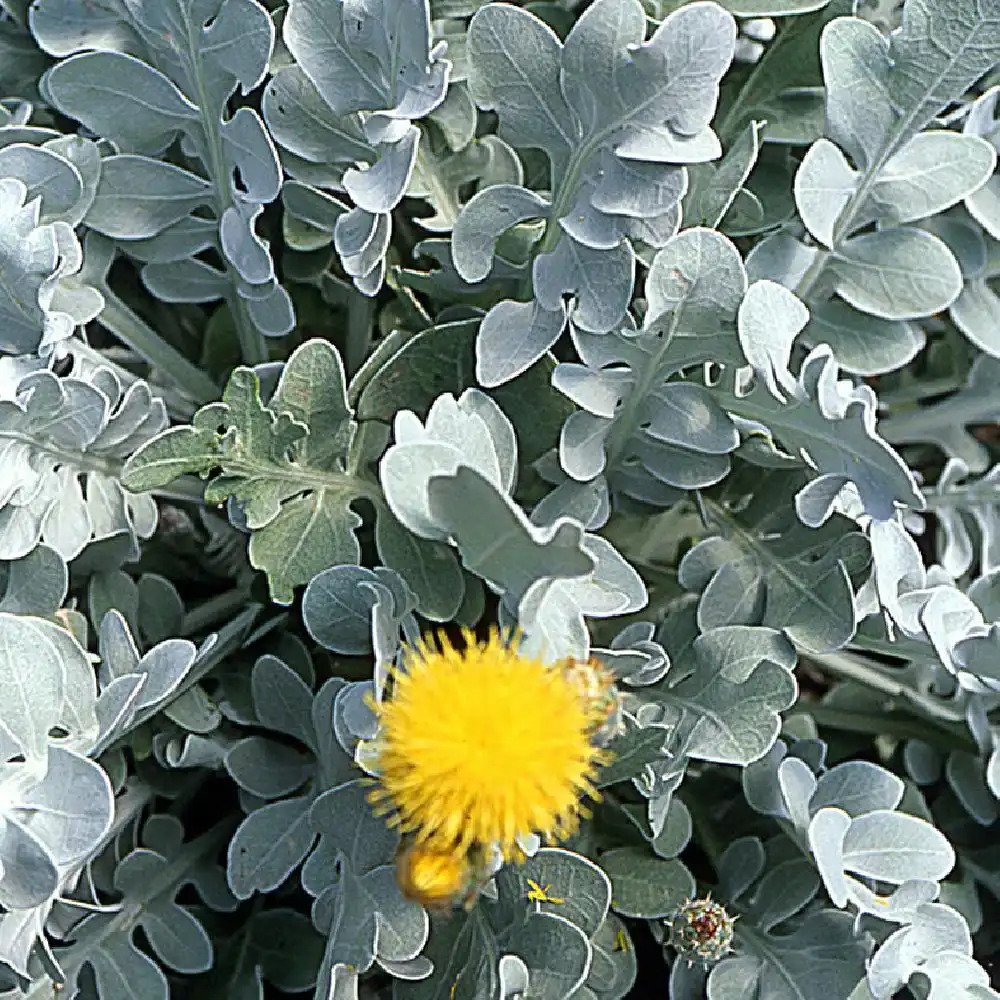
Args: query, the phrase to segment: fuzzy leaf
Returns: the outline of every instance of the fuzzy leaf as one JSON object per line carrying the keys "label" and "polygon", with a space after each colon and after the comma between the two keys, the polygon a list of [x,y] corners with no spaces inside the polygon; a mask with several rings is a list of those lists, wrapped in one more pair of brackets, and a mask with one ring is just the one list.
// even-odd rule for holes
{"label": "fuzzy leaf", "polygon": [[518,867],[505,869],[504,878],[514,884],[507,890],[526,899],[530,890],[529,879],[539,886],[549,886],[550,895],[560,899],[560,903],[537,901],[536,908],[538,912],[566,917],[589,938],[596,933],[607,915],[611,897],[611,884],[602,868],[579,855],[560,848],[542,848]]}
{"label": "fuzzy leaf", "polygon": [[969,426],[996,422],[1000,417],[1000,402],[993,390],[1000,375],[1000,360],[982,354],[974,362],[964,386],[956,392],[922,406],[890,415],[879,424],[879,432],[885,440],[892,444],[927,442],[937,445],[948,457],[961,459],[971,472],[984,472],[990,465],[990,452],[967,430]]}
{"label": "fuzzy leaf", "polygon": [[[911,472],[902,460],[876,433],[874,396],[864,388],[849,389],[837,379],[837,365],[829,349],[822,346],[813,350],[804,361],[792,399],[784,407],[777,403],[771,391],[761,382],[747,395],[718,391],[715,398],[728,410],[768,428],[790,454],[802,455],[821,477],[828,477],[840,486],[850,481],[857,490],[865,513],[879,520],[891,519],[898,505],[922,509],[924,502]],[[826,520],[827,512],[822,510],[806,517],[804,498],[799,511],[806,522],[814,526]],[[790,380],[786,380],[786,389],[793,387]]]}
{"label": "fuzzy leaf", "polygon": [[621,915],[648,919],[667,916],[695,891],[693,877],[681,861],[658,858],[639,848],[614,848],[600,857],[600,865],[611,880],[612,890],[611,907]]}
{"label": "fuzzy leaf", "polygon": [[315,833],[310,823],[309,814],[311,800],[307,797],[297,797],[267,804],[246,817],[234,835],[228,850],[228,879],[231,890],[238,899],[247,899],[255,892],[269,892],[277,888],[304,859],[315,839]]}
{"label": "fuzzy leaf", "polygon": [[[421,131],[412,123],[429,115],[445,98],[452,64],[443,58],[443,46],[433,45],[427,0],[295,0],[284,22],[284,39],[297,64],[281,72],[265,100],[264,113],[279,143],[309,164],[320,162],[319,185],[307,188],[320,196],[324,186],[345,189],[357,206],[334,224],[335,245],[344,266],[360,293],[373,297],[381,286],[391,225],[390,214],[407,191],[417,160]],[[363,246],[349,238],[345,228],[352,223],[364,235]],[[307,171],[300,177],[304,183],[312,180]]]}
{"label": "fuzzy leaf", "polygon": [[[167,0],[157,5],[117,5],[97,12],[55,9],[61,1],[36,12],[35,23],[44,47],[66,59],[51,69],[43,84],[50,103],[116,145],[120,154],[107,157],[87,220],[92,227],[123,242],[126,253],[131,242],[143,239],[142,258],[147,260],[148,286],[173,302],[206,302],[224,298],[243,303],[234,315],[243,342],[287,333],[294,324],[290,297],[277,282],[268,247],[253,228],[264,205],[277,198],[280,176],[277,158],[271,139],[254,111],[245,107],[228,117],[227,101],[239,87],[245,95],[263,80],[274,44],[274,27],[266,9],[255,0]],[[190,249],[187,270],[168,276],[155,256],[169,256],[174,226],[191,226],[196,211],[213,219]],[[157,158],[179,135],[186,146],[188,170]],[[222,263],[218,281],[205,282],[206,261],[193,255],[209,248]],[[66,18],[78,30],[66,32]]]}
{"label": "fuzzy leaf", "polygon": [[250,556],[253,565],[266,571],[275,601],[291,603],[294,588],[329,566],[357,562],[358,550],[353,531],[362,522],[351,506],[355,499],[371,493],[369,484],[343,471],[354,433],[339,354],[325,341],[311,341],[298,348],[287,361],[274,397],[267,406],[261,401],[258,378],[246,367],[234,371],[220,404],[212,404],[198,412],[191,426],[175,427],[146,444],[128,459],[123,476],[133,489],[146,490],[164,485],[185,471],[205,474],[216,468],[223,469],[206,488],[206,498],[219,502],[232,496],[242,504],[251,531]]}
{"label": "fuzzy leaf", "polygon": [[[83,263],[81,247],[69,224],[59,219],[42,221],[42,205],[48,206],[50,185],[60,169],[66,169],[79,182],[79,175],[69,162],[53,154],[47,155],[57,169],[44,162],[9,164],[7,169],[17,169],[20,177],[3,176],[7,171],[0,168],[0,218],[7,234],[0,255],[0,317],[4,331],[0,339],[0,348],[9,353],[64,353],[66,340],[75,332],[76,327],[90,321],[99,313],[104,303],[99,291],[75,278]],[[13,148],[0,149],[0,157]],[[41,150],[24,147],[41,155]]]}
{"label": "fuzzy leaf", "polygon": [[925,316],[944,309],[956,299],[961,290],[961,273],[957,263],[945,244],[936,237],[921,230],[903,227],[855,237],[840,245],[830,265],[837,282],[837,293],[849,304],[866,313],[888,320],[902,320]]}
{"label": "fuzzy leaf", "polygon": [[[565,472],[578,481],[594,482],[650,502],[659,495],[674,501],[681,490],[704,488],[723,479],[731,467],[728,455],[740,445],[737,427],[708,391],[692,382],[679,382],[670,378],[680,369],[709,360],[746,363],[732,326],[746,287],[746,274],[737,250],[726,238],[710,230],[695,228],[678,233],[654,258],[646,283],[647,311],[643,329],[596,336],[574,330],[574,341],[583,362],[557,365],[552,383],[582,409],[567,419],[560,443],[560,460]],[[607,441],[625,437],[617,443],[614,467],[607,468]]]}
{"label": "fuzzy leaf", "polygon": [[[735,34],[732,17],[713,3],[697,3],[671,13],[646,41],[644,12],[635,0],[598,0],[579,18],[563,44],[534,14],[506,4],[487,4],[476,13],[469,27],[470,91],[480,107],[498,112],[502,136],[514,146],[544,149],[553,167],[553,200],[546,215],[549,228],[533,264],[535,305],[519,303],[519,357],[512,365],[499,342],[499,331],[508,325],[493,313],[515,307],[509,300],[496,305],[484,321],[476,373],[483,384],[496,385],[525,369],[556,340],[564,324],[556,308],[565,294],[573,300],[568,314],[580,328],[597,333],[612,331],[624,316],[635,272],[631,239],[651,235],[644,219],[671,220],[687,184],[680,164],[705,156],[685,148],[685,138],[708,135],[719,80],[731,61]],[[525,218],[529,202],[541,209],[531,191],[516,195],[525,208],[509,218]],[[482,276],[489,257],[476,258],[469,275]],[[481,211],[474,200],[462,213]],[[457,225],[461,233],[467,225],[460,215]],[[668,235],[677,230],[675,221],[668,223]],[[499,221],[492,222],[490,232],[498,232]],[[543,334],[539,306],[546,317]]]}
{"label": "fuzzy leaf", "polygon": [[671,686],[656,698],[667,710],[666,719],[682,729],[686,754],[692,757],[724,763],[747,764],[764,755],[776,739],[780,726],[780,714],[794,702],[798,687],[789,670],[772,662],[759,652],[752,673],[743,668],[744,677],[737,682],[737,674],[727,677],[711,645],[701,641],[714,635],[710,630],[694,642],[699,665],[683,680]]}
{"label": "fuzzy leaf", "polygon": [[543,911],[529,914],[524,922],[512,930],[505,940],[505,946],[520,957],[528,968],[532,996],[536,996],[541,1000],[558,1000],[575,994],[587,977],[592,959],[592,948],[582,929],[561,914]]}
{"label": "fuzzy leaf", "polygon": [[709,987],[709,997],[735,997],[751,983],[762,993],[777,1000],[801,1000],[804,996],[816,1000],[826,996],[848,996],[864,972],[864,946],[852,936],[850,914],[822,909],[806,917],[792,933],[768,934],[760,947],[753,942],[740,949],[746,953],[739,957],[725,959],[712,970]]}
{"label": "fuzzy leaf", "polygon": [[[867,542],[857,533],[844,532],[844,526],[832,522],[817,530],[804,527],[786,500],[778,500],[780,473],[768,488],[762,484],[747,507],[739,514],[739,532],[702,540],[684,556],[679,569],[679,579],[688,589],[704,590],[698,613],[703,620],[718,601],[723,609],[739,608],[741,621],[734,616],[726,623],[760,625],[782,630],[801,648],[818,650],[839,648],[853,636],[853,595],[849,573],[863,570],[869,559]],[[739,604],[734,606],[732,594],[740,594]]]}

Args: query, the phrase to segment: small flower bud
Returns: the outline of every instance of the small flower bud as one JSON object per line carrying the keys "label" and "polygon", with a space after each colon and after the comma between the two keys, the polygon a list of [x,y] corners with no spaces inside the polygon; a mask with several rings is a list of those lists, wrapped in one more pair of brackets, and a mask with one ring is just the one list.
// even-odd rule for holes
{"label": "small flower bud", "polygon": [[669,943],[689,965],[699,962],[710,965],[723,958],[731,949],[734,933],[735,918],[730,916],[722,905],[708,898],[687,900],[665,922],[669,935]]}

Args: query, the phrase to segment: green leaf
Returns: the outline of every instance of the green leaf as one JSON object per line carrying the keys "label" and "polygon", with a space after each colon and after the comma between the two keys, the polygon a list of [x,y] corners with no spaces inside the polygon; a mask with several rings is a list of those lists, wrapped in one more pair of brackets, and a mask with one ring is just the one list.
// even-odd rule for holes
{"label": "green leaf", "polygon": [[612,888],[611,906],[615,912],[623,916],[649,919],[667,916],[695,892],[694,878],[683,863],[675,859],[667,860],[655,856],[640,848],[625,847],[611,850],[600,856],[599,863],[611,880]]}
{"label": "green leaf", "polygon": [[745,765],[763,756],[773,744],[780,729],[781,713],[794,703],[798,692],[794,677],[789,671],[766,660],[761,662],[747,680],[737,684],[727,680],[707,657],[699,657],[699,665],[691,675],[659,697],[674,721],[685,726],[687,737],[684,750],[691,757],[720,763]]}
{"label": "green leaf", "polygon": [[[42,48],[65,59],[46,76],[46,95],[53,106],[85,123],[119,152],[101,162],[101,179],[86,221],[97,231],[124,241],[144,240],[145,284],[157,296],[172,302],[229,301],[244,360],[253,365],[267,359],[263,337],[287,334],[295,324],[289,295],[277,280],[268,245],[254,227],[265,205],[276,198],[282,173],[272,141],[256,111],[245,105],[229,116],[228,101],[238,88],[246,95],[263,81],[274,46],[275,27],[266,8],[255,0],[215,0],[206,4],[183,0],[159,0],[155,6],[94,3],[86,7],[51,0],[33,11],[32,28]],[[157,158],[175,142],[180,132],[184,168]],[[189,233],[186,248],[179,256],[176,232],[157,238],[176,224]],[[191,242],[191,224],[196,217],[208,223]],[[193,255],[212,249],[211,263]],[[170,273],[163,262],[178,262]]]}
{"label": "green leaf", "polygon": [[87,225],[106,235],[126,239],[146,238],[154,236],[187,216],[192,210],[210,203],[214,197],[212,185],[190,171],[147,157],[132,155],[106,157],[102,164],[101,177],[95,198],[85,218]]}
{"label": "green leaf", "polygon": [[321,996],[329,996],[334,966],[342,963],[359,972],[364,972],[373,964],[376,953],[378,933],[378,919],[371,895],[366,891],[363,881],[345,864],[338,864],[338,875],[330,887],[327,903],[328,918],[320,924],[320,929],[328,933],[327,944],[316,992]]}
{"label": "green leaf", "polygon": [[847,913],[826,909],[813,912],[796,925],[794,932],[782,934],[768,933],[758,938],[756,932],[740,934],[740,923],[736,924],[737,957],[723,959],[712,971],[712,997],[731,1000],[745,996],[748,988],[758,990],[758,995],[779,1000],[822,1000],[829,997],[848,997],[857,983],[865,975],[865,945],[852,932],[853,917]]}
{"label": "green leaf", "polygon": [[421,538],[408,530],[387,510],[378,519],[376,530],[376,543],[380,556],[386,565],[391,566],[404,577],[418,598],[422,614],[434,621],[452,621],[457,613],[465,594],[465,580],[454,551],[443,543]]}
{"label": "green leaf", "polygon": [[886,441],[898,445],[921,442],[936,444],[948,457],[961,459],[971,472],[985,472],[991,461],[991,453],[969,429],[975,425],[996,423],[1000,418],[1000,398],[994,390],[1000,377],[1000,359],[984,354],[975,359],[964,385],[949,395],[927,401],[922,405],[892,413],[880,422],[879,431]]}
{"label": "green leaf", "polygon": [[872,212],[883,222],[902,223],[927,218],[945,210],[981,187],[993,174],[997,159],[996,151],[990,143],[976,136],[941,130],[929,130],[918,135],[889,160],[871,190]]}
{"label": "green leaf", "polygon": [[274,908],[256,913],[250,928],[246,962],[258,965],[267,980],[285,992],[303,992],[315,984],[316,971],[323,952],[323,943],[307,916],[290,908]]}
{"label": "green leaf", "polygon": [[431,921],[431,933],[423,954],[434,963],[434,972],[426,978],[418,981],[398,981],[393,985],[399,1000],[477,1000],[495,996],[498,986],[498,970],[499,948],[493,932],[481,913],[474,910],[472,914],[433,915]]}
{"label": "green leaf", "polygon": [[834,227],[841,212],[857,189],[859,176],[850,166],[841,150],[833,143],[826,139],[818,139],[807,151],[796,173],[794,183],[794,196],[800,217],[812,236],[827,247],[832,246],[834,239]]}
{"label": "green leaf", "polygon": [[861,313],[839,300],[833,299],[811,307],[809,322],[803,334],[803,341],[813,345],[828,343],[843,370],[862,375],[873,375],[901,368],[911,360],[923,346],[926,338],[923,329],[916,323],[908,321],[890,321]]}
{"label": "green leaf", "polygon": [[892,66],[887,97],[896,108],[905,109],[894,133],[899,144],[915,135],[951,101],[961,95],[1000,60],[1000,10],[996,3],[977,0],[908,0],[901,29],[889,36],[888,56]]}
{"label": "green leaf", "polygon": [[898,507],[923,508],[924,502],[910,468],[876,432],[873,397],[861,390],[838,387],[836,363],[828,347],[821,346],[813,350],[802,364],[797,386],[792,381],[793,397],[782,404],[762,380],[745,396],[719,386],[715,397],[725,409],[769,430],[789,454],[804,456],[819,476],[798,499],[800,516],[813,526],[823,522],[830,513],[826,507],[818,504],[815,514],[805,501],[826,477],[834,495],[847,481],[854,484],[865,513],[880,520],[891,518]]}
{"label": "green leaf", "polygon": [[248,815],[237,830],[228,847],[228,878],[231,891],[240,899],[247,899],[256,892],[267,893],[277,888],[302,861],[315,841],[315,832],[311,824],[309,815],[311,799],[307,796],[281,800],[265,805]]}
{"label": "green leaf", "polygon": [[0,683],[8,694],[0,706],[0,723],[10,755],[23,755],[29,767],[44,769],[51,731],[60,726],[79,738],[97,736],[96,690],[93,672],[79,643],[64,629],[43,619],[0,612],[4,641],[0,658]]}
{"label": "green leaf", "polygon": [[142,492],[163,488],[187,472],[205,475],[217,466],[222,456],[222,448],[218,435],[211,430],[187,425],[167,429],[130,457],[126,463],[122,482],[133,492]]}
{"label": "green leaf", "polygon": [[[559,65],[562,46],[554,32],[538,18],[515,7],[487,5],[477,12],[470,26],[470,93],[481,107],[495,109],[501,117],[503,137],[516,147],[534,146],[546,150],[555,160],[567,157],[577,137],[571,111],[561,90]],[[502,81],[502,90],[494,85]]]}
{"label": "green leaf", "polygon": [[636,952],[624,922],[610,913],[591,943],[594,951],[594,957],[586,985],[600,997],[610,1000],[618,1000],[629,995],[637,977],[637,959]]}
{"label": "green leaf", "polygon": [[130,456],[122,476],[132,490],[160,488],[185,471],[204,475],[219,469],[206,488],[206,500],[220,503],[231,497],[241,503],[251,533],[250,556],[253,565],[267,573],[273,599],[279,603],[292,603],[295,588],[331,565],[358,562],[360,551],[353,532],[362,522],[350,505],[359,497],[378,498],[376,485],[347,471],[355,429],[346,397],[342,364],[334,348],[327,341],[311,340],[297,349],[287,361],[272,402],[264,406],[257,377],[250,368],[235,369],[220,404],[211,404],[198,412],[191,427],[173,428]]}
{"label": "green leaf", "polygon": [[531,914],[504,937],[504,949],[519,956],[529,968],[530,996],[539,1000],[560,1000],[574,995],[586,978],[592,958],[592,949],[584,931],[568,919],[557,913],[544,911]]}
{"label": "green leaf", "polygon": [[725,0],[723,6],[737,16],[747,18],[791,16],[804,14],[819,10],[827,5],[831,0]]}
{"label": "green leaf", "polygon": [[[826,91],[825,137],[817,140],[806,155],[796,178],[795,193],[800,214],[813,237],[827,247],[799,274],[760,274],[790,284],[811,308],[823,308],[833,293],[857,311],[894,323],[929,316],[950,307],[963,291],[962,272],[953,248],[931,233],[898,224],[932,216],[976,192],[991,178],[995,163],[994,148],[966,141],[980,136],[922,129],[1000,59],[1000,8],[975,0],[909,0],[901,29],[886,37],[872,24],[854,17],[837,18],[824,28],[820,48]],[[881,371],[906,361],[916,335],[899,325],[879,330],[893,341]],[[837,323],[850,334],[850,323]],[[862,231],[877,221],[875,231]]]}
{"label": "green leaf", "polygon": [[760,151],[763,122],[751,122],[726,152],[718,165],[704,163],[691,165],[688,169],[690,180],[688,191],[684,198],[683,211],[686,228],[703,225],[712,228],[718,227],[734,204],[756,163]]}
{"label": "green leaf", "polygon": [[474,283],[484,280],[491,270],[497,241],[502,234],[515,225],[545,215],[550,207],[548,201],[533,192],[515,184],[497,184],[484,189],[474,196],[465,206],[454,228],[452,236],[452,250],[457,270],[465,282]]}

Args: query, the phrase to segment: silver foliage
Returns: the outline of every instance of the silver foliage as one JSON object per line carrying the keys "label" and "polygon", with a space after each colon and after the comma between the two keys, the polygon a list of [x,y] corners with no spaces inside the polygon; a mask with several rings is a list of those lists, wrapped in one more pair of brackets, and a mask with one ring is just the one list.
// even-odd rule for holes
{"label": "silver foliage", "polygon": [[[673,1000],[887,1000],[898,995],[997,998],[985,968],[1000,891],[1000,559],[997,537],[1000,226],[1000,6],[996,0],[907,0],[900,13],[820,0],[597,0],[588,7],[447,0],[197,0],[5,0],[0,7],[0,616],[0,992],[13,998],[262,997],[271,989],[323,999],[621,1000],[643,974],[628,929],[644,920],[671,968],[653,972]],[[594,818],[561,847],[527,843],[524,864],[498,866],[471,911],[437,912],[406,896],[396,879],[401,836],[368,801],[380,731],[373,705],[429,625],[520,627],[528,654],[602,663],[617,684]],[[664,930],[678,904],[709,891],[737,920],[732,951],[708,967],[686,965]],[[128,346],[84,342],[95,318]]]}

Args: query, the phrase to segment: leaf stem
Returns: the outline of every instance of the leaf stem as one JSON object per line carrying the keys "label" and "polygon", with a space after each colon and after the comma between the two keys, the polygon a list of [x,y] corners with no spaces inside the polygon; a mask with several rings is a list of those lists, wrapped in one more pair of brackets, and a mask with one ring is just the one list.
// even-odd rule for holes
{"label": "leaf stem", "polygon": [[778,33],[768,46],[762,56],[756,63],[723,117],[716,127],[716,132],[723,149],[727,149],[735,137],[744,117],[751,118],[746,112],[754,105],[750,97],[755,97],[754,88],[765,69],[769,69],[776,52],[780,52],[779,45],[784,31],[779,26]]}
{"label": "leaf stem", "polygon": [[[270,360],[270,354],[263,335],[250,318],[247,303],[235,288],[226,300],[231,312],[240,345],[242,360],[250,367],[265,363]],[[227,263],[227,272],[235,287],[238,280]]]}
{"label": "leaf stem", "polygon": [[430,200],[441,219],[445,221],[449,229],[453,227],[461,211],[461,207],[451,186],[443,180],[437,168],[438,162],[429,146],[429,136],[423,132],[417,147],[417,169],[433,196]]}
{"label": "leaf stem", "polygon": [[923,104],[919,103],[900,114],[882,147],[860,174],[858,185],[840,212],[834,225],[830,249],[819,252],[793,291],[808,307],[810,294],[818,283],[830,258],[835,255],[842,242],[851,234],[853,226],[882,170],[899,148],[916,119]]}
{"label": "leaf stem", "polygon": [[968,483],[949,487],[945,493],[925,493],[927,504],[927,511],[942,510],[953,508],[964,509],[979,505],[994,505],[1000,502],[1000,483],[992,482],[977,479]]}
{"label": "leaf stem", "polygon": [[250,909],[241,931],[240,945],[233,963],[233,971],[229,978],[230,985],[238,982],[238,978],[247,960],[254,931],[254,921],[263,908],[264,896],[257,893],[252,901]]}
{"label": "leaf stem", "polygon": [[961,390],[967,383],[967,376],[949,375],[938,378],[922,379],[910,385],[879,393],[879,409],[884,412],[897,408],[908,408],[920,403],[929,398]]}
{"label": "leaf stem", "polygon": [[[325,471],[294,465],[278,465],[226,457],[220,464],[225,476],[233,476],[253,481],[259,476],[265,476],[269,479],[290,483],[298,490],[330,490],[350,492],[357,497],[364,497],[374,503],[380,502],[383,497],[382,489],[377,482],[341,472]],[[209,503],[222,502],[220,498],[209,499]],[[209,490],[214,484],[214,480],[209,482]]]}
{"label": "leaf stem", "polygon": [[[590,157],[595,153],[606,134],[600,131],[596,136],[585,142],[572,152],[566,162],[566,168],[562,179],[554,193],[544,233],[537,245],[532,261],[554,249],[562,234],[562,230],[559,219],[566,215],[571,205],[578,183]],[[529,301],[533,296],[533,267],[527,267],[522,283],[522,297]],[[553,181],[557,173],[559,164],[550,157],[550,167]]]}

